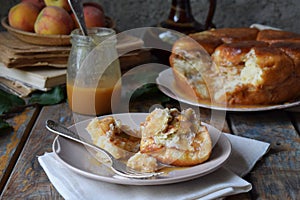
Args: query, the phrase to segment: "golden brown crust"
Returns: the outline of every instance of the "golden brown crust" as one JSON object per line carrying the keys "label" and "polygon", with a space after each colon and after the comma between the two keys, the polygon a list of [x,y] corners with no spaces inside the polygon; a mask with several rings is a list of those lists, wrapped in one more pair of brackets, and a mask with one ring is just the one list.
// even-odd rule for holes
{"label": "golden brown crust", "polygon": [[186,77],[175,68],[173,68],[173,72],[176,86],[182,93],[182,94],[191,100],[196,101],[199,99],[203,99],[208,98],[207,94],[203,92],[200,92],[196,87],[197,85],[198,87],[202,85],[205,89],[206,90],[208,90],[206,85],[204,81],[201,79],[199,79],[192,84],[190,83]]}
{"label": "golden brown crust", "polygon": [[286,31],[276,30],[266,29],[268,30],[263,30],[259,31],[259,32],[257,36],[257,40],[259,41],[263,41],[267,42],[271,44],[271,43],[283,41],[288,40],[300,40],[300,34],[295,33]]}
{"label": "golden brown crust", "polygon": [[237,41],[239,42],[230,43],[226,43],[216,48],[213,55],[212,54],[212,58],[217,65],[220,66],[233,67],[244,66],[245,59],[245,55],[254,47],[264,47],[268,46],[268,44],[262,41]]}
{"label": "golden brown crust", "polygon": [[212,146],[210,136],[206,127],[200,124],[200,123],[196,118],[194,111],[191,109],[184,110],[180,113],[178,110],[172,109],[156,109],[148,115],[142,127],[142,136],[140,148],[140,152],[150,155],[161,162],[178,166],[189,166],[199,164],[207,160],[211,154]]}
{"label": "golden brown crust", "polygon": [[117,158],[123,158],[127,156],[131,153],[136,153],[139,149],[140,138],[135,137],[124,132],[123,130],[127,130],[127,128],[122,125],[112,117],[109,116],[101,119],[95,118],[89,123],[86,129],[91,136],[93,143],[105,149],[111,153]]}
{"label": "golden brown crust", "polygon": [[214,36],[210,31],[203,31],[205,32],[201,32],[189,35],[189,36],[202,46],[207,52],[208,54],[212,54],[214,52],[215,48],[222,44],[223,42],[221,38],[219,37]]}
{"label": "golden brown crust", "polygon": [[215,37],[221,38],[224,43],[229,43],[239,41],[244,41],[255,40],[259,31],[258,29],[254,28],[240,27],[242,28],[228,28],[214,29],[210,30],[212,35],[217,36]]}
{"label": "golden brown crust", "polygon": [[292,41],[290,40],[286,40],[288,41],[274,42],[274,43],[270,45],[270,47],[277,48],[284,52],[285,53],[294,61],[295,67],[295,74],[300,77],[300,40],[296,40]]}
{"label": "golden brown crust", "polygon": [[259,86],[263,86],[268,87],[272,86],[275,87],[283,82],[294,73],[294,64],[290,57],[289,57],[283,52],[278,49],[274,48],[266,47],[254,47],[252,50],[254,54],[255,58],[255,63],[257,67],[261,68],[262,71],[263,69],[263,74],[261,76],[262,81],[260,83],[259,81]]}

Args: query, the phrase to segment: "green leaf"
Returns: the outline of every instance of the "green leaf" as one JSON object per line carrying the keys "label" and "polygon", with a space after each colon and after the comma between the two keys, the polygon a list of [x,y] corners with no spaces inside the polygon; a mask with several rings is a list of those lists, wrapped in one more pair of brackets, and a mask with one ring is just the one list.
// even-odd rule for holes
{"label": "green leaf", "polygon": [[65,91],[62,87],[58,86],[47,92],[40,92],[32,94],[31,98],[29,99],[29,103],[34,104],[34,103],[42,105],[51,105],[56,104],[62,102],[65,98]]}
{"label": "green leaf", "polygon": [[0,130],[5,129],[11,127],[7,122],[0,118]]}
{"label": "green leaf", "polygon": [[142,86],[136,90],[133,92],[135,93],[133,93],[131,98],[134,99],[135,99],[145,94],[147,94],[151,92],[151,93],[155,93],[156,91],[156,84],[149,83],[147,84],[146,84]]}
{"label": "green leaf", "polygon": [[25,101],[17,96],[6,92],[2,90],[0,90],[0,114],[6,113],[12,110],[16,107],[25,105]]}
{"label": "green leaf", "polygon": [[156,99],[162,103],[164,103],[170,101],[170,98],[165,95],[158,89],[157,84],[153,83],[150,83],[146,84],[134,91],[134,93],[132,95],[131,99],[134,100],[141,97],[144,98],[147,96],[150,98],[154,96],[155,96]]}

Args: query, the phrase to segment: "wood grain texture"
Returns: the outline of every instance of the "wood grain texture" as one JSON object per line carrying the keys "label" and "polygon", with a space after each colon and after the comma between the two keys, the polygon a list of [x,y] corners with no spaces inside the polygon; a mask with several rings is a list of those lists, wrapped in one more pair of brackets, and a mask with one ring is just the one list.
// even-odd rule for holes
{"label": "wood grain texture", "polygon": [[[248,193],[228,197],[228,199],[296,199],[300,196],[299,192],[300,180],[299,173],[300,169],[299,154],[300,153],[299,136],[292,122],[296,125],[299,121],[299,116],[290,116],[282,111],[271,111],[267,112],[243,113],[227,113],[227,119],[229,123],[223,127],[228,132],[232,131],[234,134],[271,143],[271,149],[256,165],[252,171],[244,178],[253,184],[253,189]],[[41,111],[31,132],[27,142],[14,169],[9,181],[4,190],[1,197],[4,199],[63,199],[50,182],[37,160],[37,156],[52,151],[51,146],[55,136],[49,133],[45,128],[45,120],[50,119],[58,121],[68,126],[79,120],[78,116],[73,115],[66,103],[57,105],[44,107]],[[131,107],[130,111],[139,112],[148,112],[150,107],[158,102],[154,102],[149,100],[137,102],[135,107]],[[201,118],[208,123],[211,119],[211,110],[201,109]],[[81,119],[85,119],[84,115]]]}
{"label": "wood grain texture", "polygon": [[271,144],[271,150],[259,161],[251,172],[246,178],[253,184],[253,188],[250,194],[251,194],[252,199],[297,199],[300,195],[300,161],[299,157],[300,153],[300,143],[299,136],[290,119],[286,113],[282,111],[269,111],[271,112],[243,113],[232,113],[229,115],[230,125],[234,134],[267,142]]}
{"label": "wood grain texture", "polygon": [[13,127],[1,132],[0,137],[0,191],[2,191],[7,180],[12,170],[14,165],[16,162],[28,136],[31,129],[35,121],[37,115],[39,111],[39,109],[35,107],[31,107],[26,109],[21,113],[13,117],[8,119],[7,122]]}
{"label": "wood grain texture", "polygon": [[11,176],[9,182],[6,186],[3,192],[1,197],[4,199],[62,199],[53,186],[49,181],[46,175],[41,167],[38,162],[37,156],[42,155],[46,152],[51,152],[52,150],[51,146],[55,135],[48,132],[45,127],[45,121],[51,118],[51,119],[59,121],[67,126],[72,124],[71,118],[72,120],[71,112],[65,104],[58,104],[60,105],[50,106],[44,107],[41,111],[39,116],[33,128],[26,144],[23,150]]}

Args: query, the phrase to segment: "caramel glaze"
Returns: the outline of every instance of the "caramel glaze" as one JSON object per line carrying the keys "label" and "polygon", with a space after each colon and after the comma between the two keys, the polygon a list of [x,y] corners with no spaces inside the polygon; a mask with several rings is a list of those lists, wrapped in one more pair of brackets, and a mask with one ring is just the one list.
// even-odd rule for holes
{"label": "caramel glaze", "polygon": [[300,34],[286,31],[276,30],[262,30],[258,32],[256,40],[260,41],[264,41],[269,43],[273,43],[278,42],[285,40],[300,40]]}
{"label": "caramel glaze", "polygon": [[217,47],[212,55],[214,62],[219,66],[228,66],[226,67],[244,65],[244,58],[247,53],[254,47],[267,47],[268,43],[261,41],[257,41],[253,40],[251,41],[241,41],[230,43],[226,43],[221,45]]}

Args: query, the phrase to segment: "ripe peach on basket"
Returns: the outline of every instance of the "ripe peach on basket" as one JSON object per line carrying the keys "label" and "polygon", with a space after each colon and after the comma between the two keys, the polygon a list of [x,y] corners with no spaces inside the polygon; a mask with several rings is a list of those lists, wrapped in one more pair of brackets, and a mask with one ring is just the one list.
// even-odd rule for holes
{"label": "ripe peach on basket", "polygon": [[22,2],[26,2],[31,3],[38,7],[39,9],[40,10],[45,7],[45,3],[44,0],[22,0]]}
{"label": "ripe peach on basket", "polygon": [[49,34],[66,35],[70,34],[74,27],[74,23],[72,18],[66,10],[60,7],[54,6],[46,6],[39,14],[34,25],[34,29],[36,33],[41,34]]}
{"label": "ripe peach on basket", "polygon": [[[93,2],[87,2],[83,4],[84,19],[87,27],[89,28],[92,27],[103,27],[106,25],[105,22],[105,16],[104,11],[101,5],[97,3]],[[77,22],[73,13],[72,12],[72,17],[75,23],[75,27],[77,27],[78,29],[79,26]]]}
{"label": "ripe peach on basket", "polygon": [[31,32],[35,31],[34,30],[34,24],[39,13],[39,8],[33,4],[28,2],[22,2],[12,7],[9,11],[8,17],[8,21],[11,27],[21,30]]}
{"label": "ripe peach on basket", "polygon": [[47,7],[48,6],[55,6],[60,7],[64,9],[69,12],[70,10],[71,12],[70,4],[69,6],[68,0],[44,0],[44,1]]}

